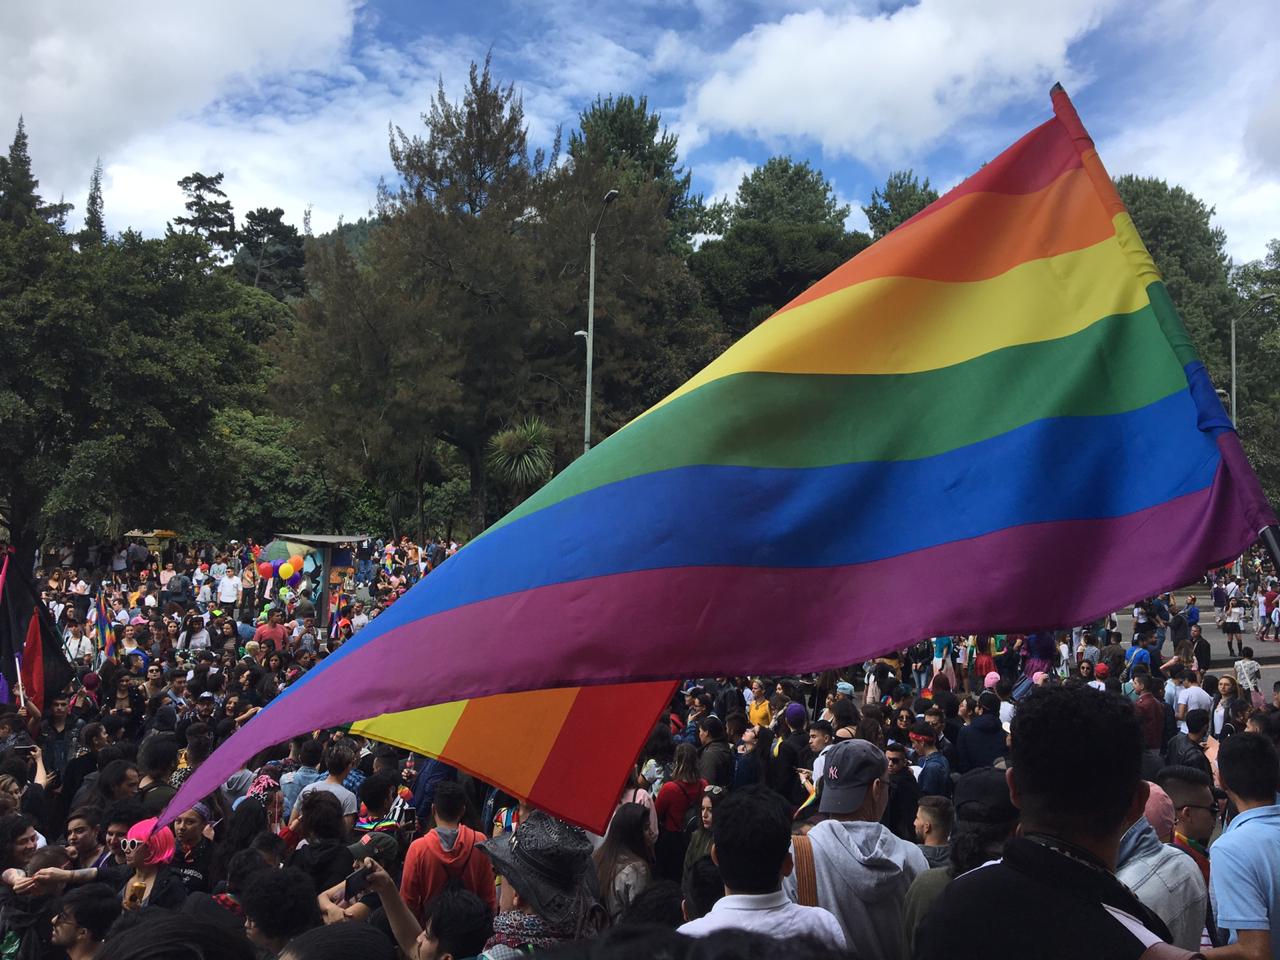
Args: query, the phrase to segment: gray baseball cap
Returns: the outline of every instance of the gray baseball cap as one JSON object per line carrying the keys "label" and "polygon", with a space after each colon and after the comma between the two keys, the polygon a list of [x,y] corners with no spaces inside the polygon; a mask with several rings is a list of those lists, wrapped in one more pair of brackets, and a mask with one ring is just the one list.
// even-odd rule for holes
{"label": "gray baseball cap", "polygon": [[869,787],[875,780],[885,778],[887,771],[887,761],[883,752],[869,741],[858,739],[835,742],[826,752],[819,812],[826,814],[852,814],[861,807]]}

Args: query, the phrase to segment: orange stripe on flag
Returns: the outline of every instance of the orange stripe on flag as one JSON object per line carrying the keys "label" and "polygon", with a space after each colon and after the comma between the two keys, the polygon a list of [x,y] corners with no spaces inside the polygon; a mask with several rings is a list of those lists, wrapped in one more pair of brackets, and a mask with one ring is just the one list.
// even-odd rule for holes
{"label": "orange stripe on flag", "polygon": [[854,284],[878,277],[906,277],[951,282],[981,281],[995,277],[1024,262],[1046,258],[1092,246],[1115,233],[1110,217],[1098,202],[1088,170],[1075,167],[1035,194],[969,193],[927,217],[900,227],[788,303],[787,310]]}
{"label": "orange stripe on flag", "polygon": [[444,758],[473,770],[484,771],[483,775],[521,797],[528,796],[548,754],[553,747],[578,693],[578,688],[558,688],[517,694],[508,694],[470,700],[460,716],[441,754]]}

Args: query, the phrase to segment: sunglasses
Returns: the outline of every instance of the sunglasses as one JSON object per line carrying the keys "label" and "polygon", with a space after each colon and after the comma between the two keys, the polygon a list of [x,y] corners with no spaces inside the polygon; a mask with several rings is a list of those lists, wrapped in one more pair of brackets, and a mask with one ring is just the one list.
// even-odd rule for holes
{"label": "sunglasses", "polygon": [[716,785],[707,785],[704,789],[704,795],[719,796],[724,793],[725,789],[724,787]]}
{"label": "sunglasses", "polygon": [[1204,805],[1184,804],[1183,807],[1194,809],[1201,809],[1209,811],[1212,815],[1216,816],[1220,810],[1219,804],[1215,801],[1212,805]]}
{"label": "sunglasses", "polygon": [[145,839],[129,838],[126,837],[120,841],[120,847],[122,851],[127,854],[133,852],[141,847],[146,845],[147,841]]}

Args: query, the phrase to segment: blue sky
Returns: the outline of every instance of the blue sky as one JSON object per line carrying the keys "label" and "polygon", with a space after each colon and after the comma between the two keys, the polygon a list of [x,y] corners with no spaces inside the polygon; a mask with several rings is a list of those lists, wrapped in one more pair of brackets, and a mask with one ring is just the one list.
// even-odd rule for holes
{"label": "blue sky", "polygon": [[223,171],[236,210],[280,205],[295,222],[310,205],[317,230],[361,216],[371,207],[378,178],[387,174],[386,124],[415,128],[439,78],[456,95],[470,62],[492,52],[495,73],[521,90],[533,142],[546,145],[559,124],[568,130],[597,93],[644,93],[678,137],[697,190],[715,197],[730,195],[745,172],[775,153],[807,159],[830,176],[842,200],[853,205],[850,227],[864,223],[857,208],[892,169],[911,167],[945,189],[1049,115],[1048,88],[1055,79],[1066,84],[1111,173],[1137,172],[1179,182],[1214,206],[1236,260],[1257,258],[1280,232],[1280,11],[1274,0],[1120,2],[1116,0],[920,0],[916,3],[810,0],[596,3],[565,0],[447,3],[400,0],[285,0],[194,5],[146,0],[90,5],[68,0],[47,0],[0,10],[0,124],[26,114],[37,170],[47,192],[80,203],[95,157],[104,159],[108,225],[158,232],[182,207],[175,180],[194,169]]}

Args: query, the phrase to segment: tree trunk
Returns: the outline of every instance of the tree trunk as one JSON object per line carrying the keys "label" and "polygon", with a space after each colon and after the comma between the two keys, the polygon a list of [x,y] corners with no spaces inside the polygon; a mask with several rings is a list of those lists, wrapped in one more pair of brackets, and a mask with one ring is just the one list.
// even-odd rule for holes
{"label": "tree trunk", "polygon": [[467,449],[466,452],[470,474],[471,516],[472,529],[469,534],[473,537],[478,536],[486,527],[487,478],[482,452],[478,449]]}

